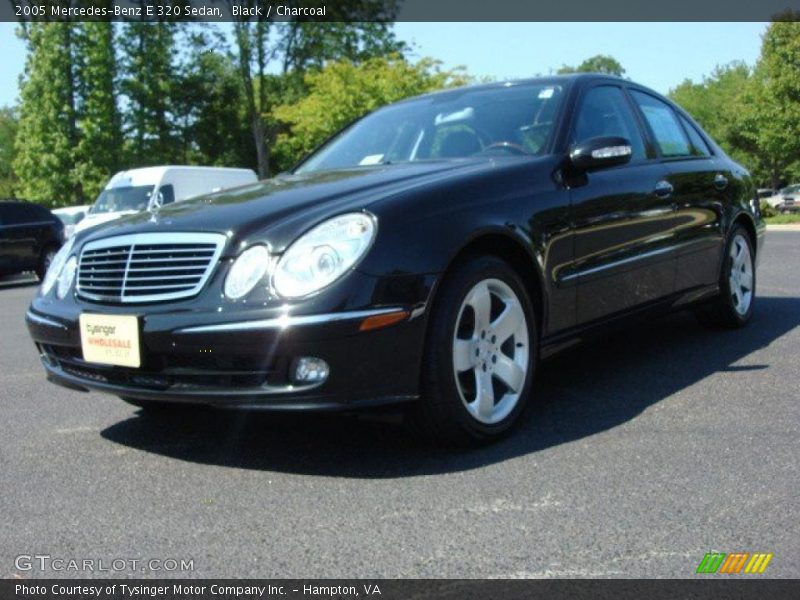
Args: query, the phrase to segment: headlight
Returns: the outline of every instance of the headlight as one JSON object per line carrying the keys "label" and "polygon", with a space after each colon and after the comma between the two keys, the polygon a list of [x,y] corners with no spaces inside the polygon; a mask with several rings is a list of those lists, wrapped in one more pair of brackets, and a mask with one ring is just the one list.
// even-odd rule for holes
{"label": "headlight", "polygon": [[62,269],[58,279],[58,284],[56,290],[56,294],[57,298],[62,299],[66,296],[73,282],[77,268],[77,258],[73,254],[67,261]]}
{"label": "headlight", "polygon": [[234,262],[226,278],[224,289],[225,295],[231,299],[238,299],[249,293],[253,288],[264,276],[270,263],[270,257],[267,248],[259,244],[244,251]]}
{"label": "headlight", "polygon": [[309,231],[293,243],[281,257],[274,272],[272,281],[275,291],[283,297],[292,298],[304,296],[318,291],[334,282],[355,265],[364,255],[369,248],[376,234],[377,226],[373,217],[363,213],[349,213],[326,221]]}
{"label": "headlight", "polygon": [[46,295],[52,288],[59,276],[68,258],[74,244],[74,238],[70,238],[59,250],[54,257],[49,267],[41,286],[41,294]]}

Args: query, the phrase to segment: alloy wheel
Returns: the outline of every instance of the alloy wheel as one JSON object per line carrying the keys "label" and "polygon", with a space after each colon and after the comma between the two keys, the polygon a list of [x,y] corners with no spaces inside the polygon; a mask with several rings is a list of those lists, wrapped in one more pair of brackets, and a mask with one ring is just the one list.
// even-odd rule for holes
{"label": "alloy wheel", "polygon": [[737,234],[730,247],[730,262],[729,285],[733,307],[739,315],[745,315],[749,310],[753,295],[753,267],[751,254],[748,241],[741,234]]}
{"label": "alloy wheel", "polygon": [[529,365],[529,341],[528,326],[523,306],[517,295],[508,284],[498,279],[486,279],[476,284],[465,297],[459,310],[453,341],[453,365],[457,387],[461,400],[472,417],[484,424],[496,424],[509,415],[518,403],[525,384]]}

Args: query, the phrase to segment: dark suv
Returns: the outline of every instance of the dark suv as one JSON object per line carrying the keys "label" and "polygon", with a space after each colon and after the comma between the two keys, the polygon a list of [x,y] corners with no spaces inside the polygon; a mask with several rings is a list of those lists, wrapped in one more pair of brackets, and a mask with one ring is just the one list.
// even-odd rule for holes
{"label": "dark suv", "polygon": [[0,276],[4,276],[34,270],[39,278],[43,279],[49,265],[64,240],[64,224],[46,208],[32,203],[21,201],[0,201]]}

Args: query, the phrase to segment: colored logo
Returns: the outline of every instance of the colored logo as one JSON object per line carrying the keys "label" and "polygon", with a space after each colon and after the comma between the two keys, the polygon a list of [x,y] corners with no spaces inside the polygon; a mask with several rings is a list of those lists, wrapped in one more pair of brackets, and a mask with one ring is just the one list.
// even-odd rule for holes
{"label": "colored logo", "polygon": [[740,552],[731,554],[721,553],[707,553],[697,568],[696,573],[705,574],[723,573],[726,574],[737,574],[744,573],[748,574],[763,573],[766,569],[773,556],[773,553],[757,553]]}

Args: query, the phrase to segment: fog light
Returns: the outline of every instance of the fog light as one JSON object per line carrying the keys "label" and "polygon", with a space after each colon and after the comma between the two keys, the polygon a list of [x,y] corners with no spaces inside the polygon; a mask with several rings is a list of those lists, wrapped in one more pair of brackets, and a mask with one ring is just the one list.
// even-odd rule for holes
{"label": "fog light", "polygon": [[293,378],[295,383],[318,383],[326,380],[330,371],[329,365],[323,359],[314,357],[302,357],[297,360]]}

